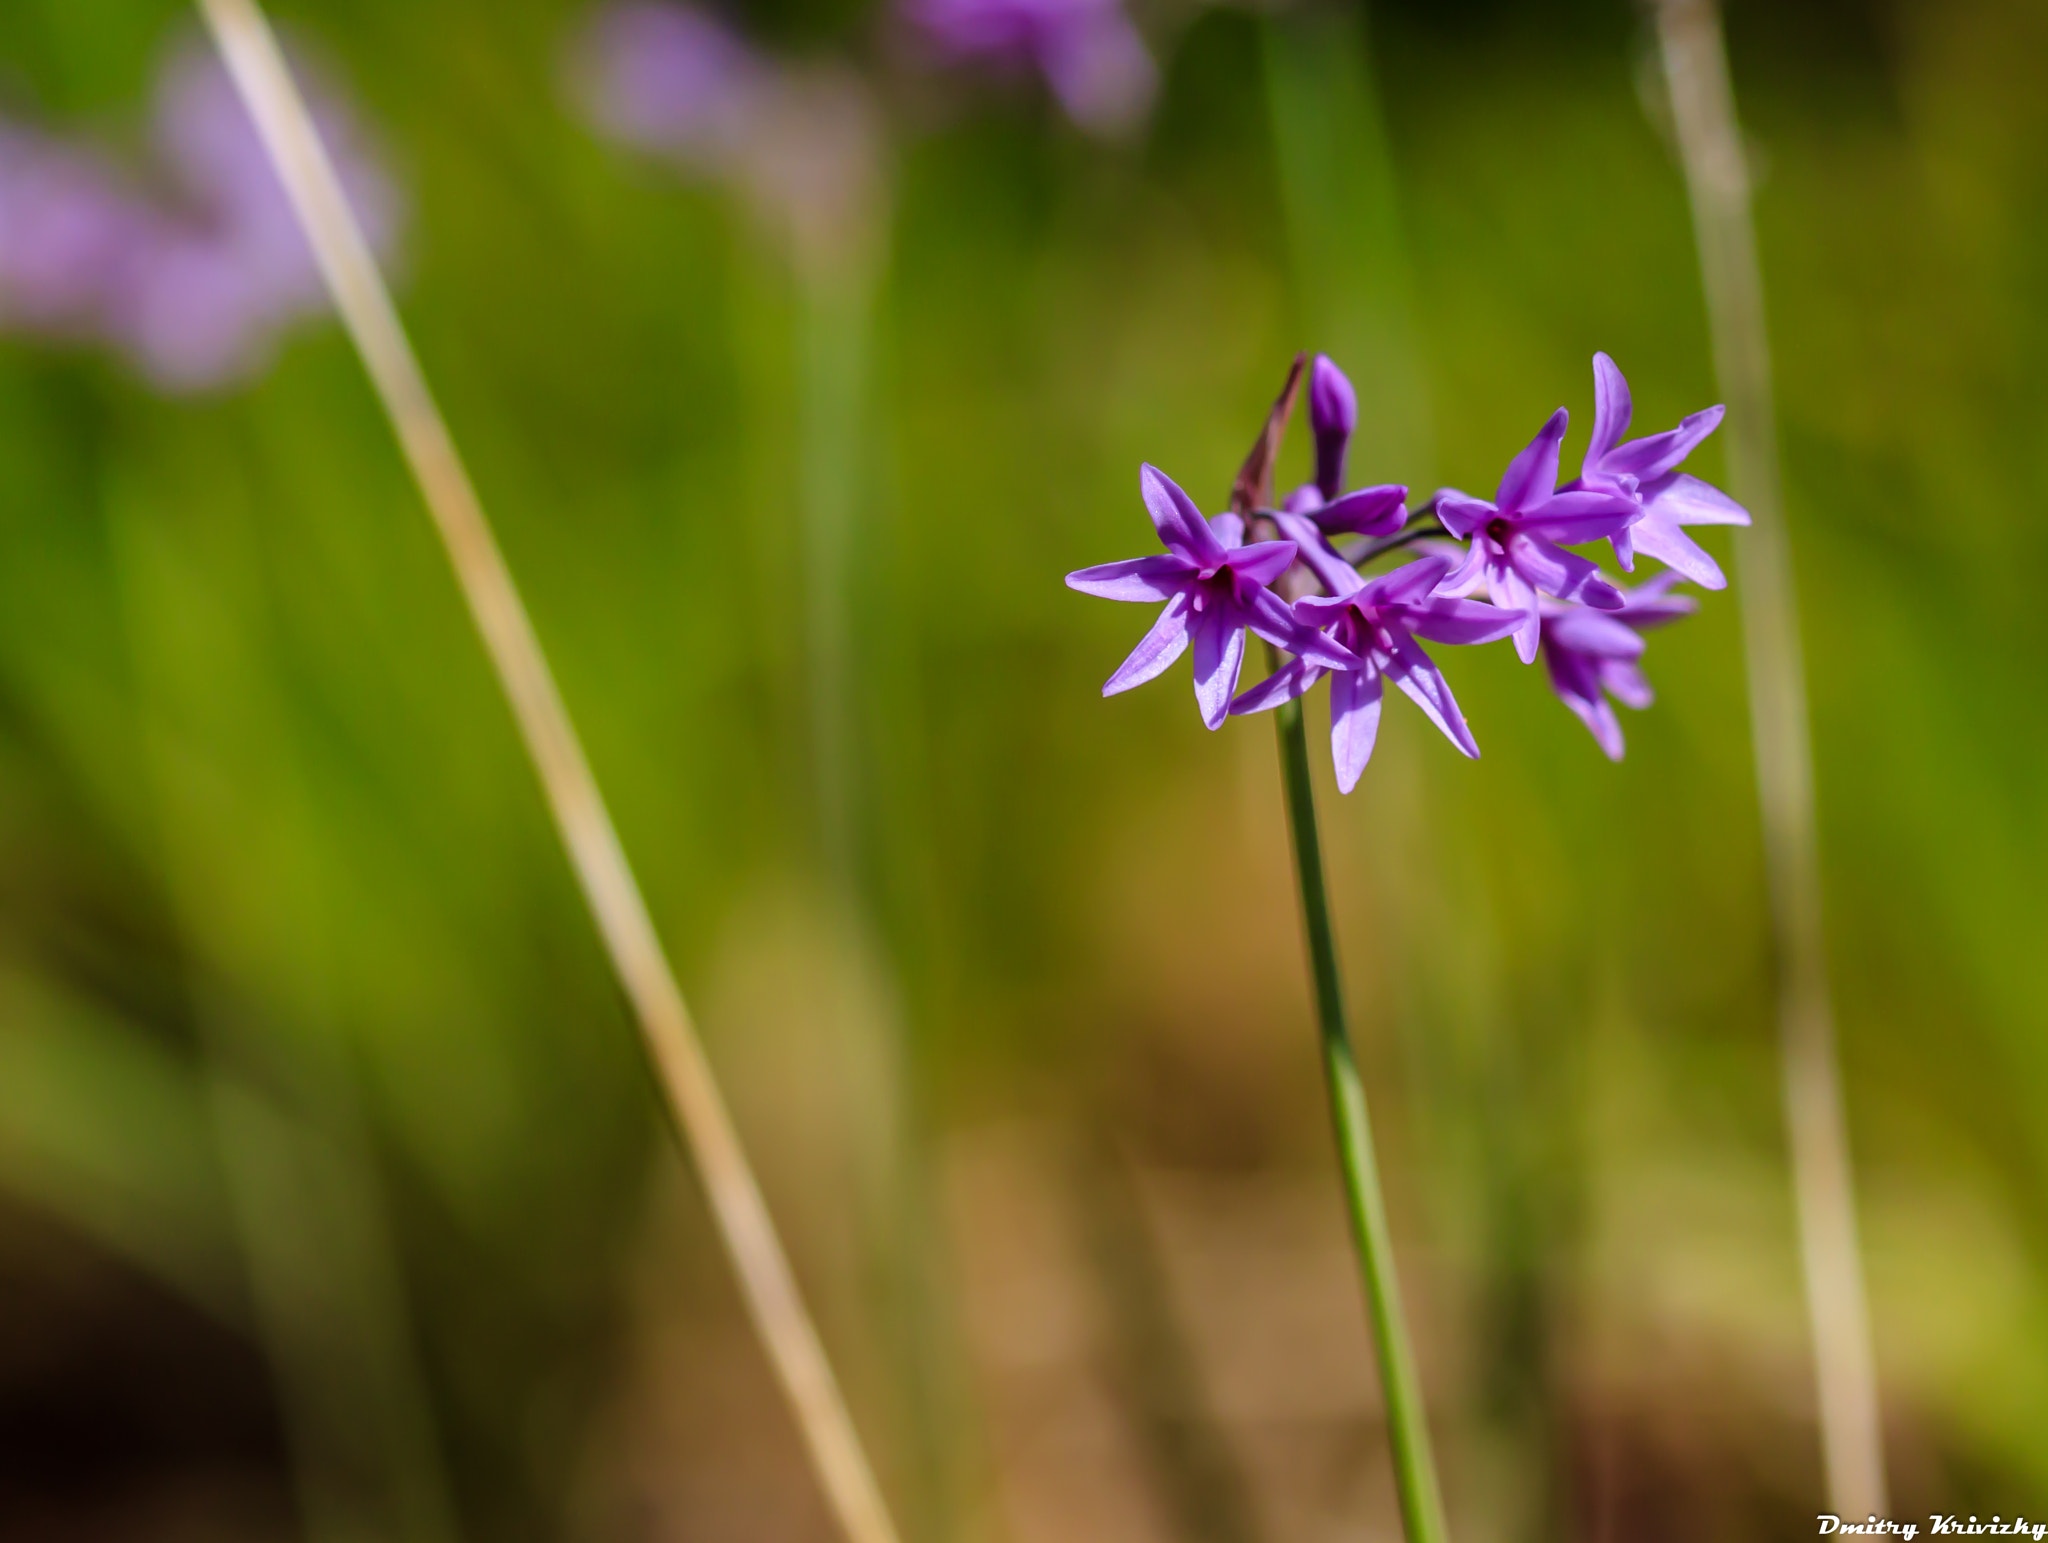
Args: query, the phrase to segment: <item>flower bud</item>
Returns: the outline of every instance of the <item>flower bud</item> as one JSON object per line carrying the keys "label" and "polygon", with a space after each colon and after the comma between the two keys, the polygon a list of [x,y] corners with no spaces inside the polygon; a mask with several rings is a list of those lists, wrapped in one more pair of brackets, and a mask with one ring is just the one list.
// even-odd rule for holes
{"label": "flower bud", "polygon": [[1337,498],[1342,488],[1346,450],[1357,421],[1357,406],[1354,388],[1343,372],[1326,355],[1318,354],[1313,364],[1309,390],[1309,408],[1316,449],[1316,484],[1326,500]]}

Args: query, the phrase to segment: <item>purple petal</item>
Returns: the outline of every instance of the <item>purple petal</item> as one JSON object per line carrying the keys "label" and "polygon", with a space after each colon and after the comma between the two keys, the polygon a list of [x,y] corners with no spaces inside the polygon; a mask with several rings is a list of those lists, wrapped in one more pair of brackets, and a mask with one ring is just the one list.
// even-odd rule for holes
{"label": "purple petal", "polygon": [[1210,517],[1207,522],[1210,529],[1225,550],[1233,550],[1243,546],[1245,527],[1242,517],[1232,512],[1226,512]]}
{"label": "purple petal", "polygon": [[1609,539],[1610,545],[1619,567],[1626,573],[1634,573],[1635,549],[1633,539],[1633,524],[1616,531]]}
{"label": "purple petal", "polygon": [[1596,566],[1588,560],[1568,552],[1540,536],[1517,531],[1506,543],[1506,560],[1536,591],[1565,600],[1576,600],[1606,610],[1619,609],[1626,601],[1600,574]]}
{"label": "purple petal", "polygon": [[1336,553],[1313,521],[1305,516],[1281,511],[1274,517],[1282,532],[1297,544],[1297,559],[1305,564],[1331,594],[1341,597],[1356,592],[1365,582],[1353,567]]}
{"label": "purple petal", "polygon": [[1638,518],[1642,509],[1637,500],[1621,493],[1596,490],[1577,490],[1558,494],[1523,512],[1517,519],[1514,527],[1570,545],[1608,537]]}
{"label": "purple petal", "polygon": [[1361,604],[1377,606],[1416,604],[1427,598],[1456,566],[1456,560],[1446,553],[1433,552],[1404,564],[1368,582],[1359,592],[1358,599]]}
{"label": "purple petal", "polygon": [[1637,551],[1663,563],[1680,575],[1706,589],[1719,590],[1726,588],[1727,581],[1717,562],[1660,509],[1647,514],[1631,531]]}
{"label": "purple petal", "polygon": [[1234,546],[1226,555],[1224,563],[1245,581],[1262,586],[1270,585],[1296,561],[1298,544],[1290,539],[1258,543],[1251,546]]}
{"label": "purple petal", "polygon": [[1181,590],[1195,570],[1182,558],[1167,552],[1090,567],[1068,574],[1065,581],[1068,587],[1082,593],[1119,601],[1154,601],[1168,599]]}
{"label": "purple petal", "polygon": [[1590,670],[1581,659],[1568,653],[1546,651],[1545,661],[1553,688],[1561,700],[1587,727],[1610,760],[1618,762],[1623,758],[1625,744],[1618,718]]}
{"label": "purple petal", "polygon": [[1301,485],[1288,494],[1280,506],[1283,511],[1294,514],[1311,514],[1322,507],[1325,501],[1319,489],[1313,483]]}
{"label": "purple petal", "polygon": [[1602,613],[1582,607],[1572,607],[1545,620],[1545,641],[1555,649],[1588,656],[1628,660],[1638,657],[1644,650],[1644,642],[1634,629],[1612,613]]}
{"label": "purple petal", "polygon": [[1596,352],[1593,362],[1595,378],[1595,415],[1591,438],[1583,464],[1583,474],[1590,479],[1602,468],[1602,460],[1620,441],[1628,428],[1632,415],[1632,400],[1625,378],[1610,356],[1603,352]]}
{"label": "purple petal", "polygon": [[1619,447],[1606,457],[1603,469],[1612,475],[1632,475],[1645,482],[1667,475],[1718,427],[1726,410],[1718,405],[1685,417],[1676,428],[1642,438]]}
{"label": "purple petal", "polygon": [[1450,490],[1439,495],[1437,502],[1437,514],[1444,526],[1454,537],[1465,539],[1492,519],[1498,511],[1493,505]]}
{"label": "purple petal", "polygon": [[1640,491],[1645,507],[1663,512],[1679,525],[1712,524],[1748,526],[1750,522],[1748,511],[1719,489],[1690,474],[1671,473],[1644,484]]}
{"label": "purple petal", "polygon": [[1489,554],[1485,571],[1486,583],[1490,599],[1497,606],[1519,615],[1520,619],[1512,634],[1517,654],[1525,665],[1534,661],[1540,644],[1541,622],[1535,591],[1507,560],[1504,554]]}
{"label": "purple petal", "polygon": [[1510,463],[1500,483],[1495,502],[1500,512],[1514,514],[1551,497],[1556,487],[1560,447],[1569,420],[1565,408],[1559,408],[1531,443]]}
{"label": "purple petal", "polygon": [[1371,537],[1391,535],[1405,525],[1407,514],[1405,504],[1408,488],[1404,485],[1380,485],[1354,491],[1327,504],[1315,514],[1315,523],[1328,534],[1359,534]]}
{"label": "purple petal", "polygon": [[1441,596],[1461,598],[1468,597],[1486,587],[1489,558],[1499,552],[1497,546],[1484,537],[1474,538],[1470,547],[1459,552],[1455,560],[1457,565],[1438,585],[1435,593]]}
{"label": "purple petal", "polygon": [[1409,638],[1397,638],[1388,674],[1460,751],[1470,758],[1478,759],[1480,751],[1436,663]]}
{"label": "purple petal", "polygon": [[1598,670],[1599,681],[1615,699],[1635,710],[1645,710],[1654,703],[1654,692],[1646,678],[1633,662],[1609,659],[1601,663]]}
{"label": "purple petal", "polygon": [[1454,645],[1475,645],[1496,641],[1512,634],[1522,623],[1522,616],[1494,606],[1468,600],[1437,598],[1411,610],[1407,617],[1408,628],[1417,636],[1431,641]]}
{"label": "purple petal", "polygon": [[1325,499],[1334,499],[1342,486],[1346,449],[1357,422],[1356,394],[1347,376],[1325,355],[1316,355],[1309,385],[1309,410],[1316,451],[1316,484]]}
{"label": "purple petal", "polygon": [[1189,599],[1184,592],[1175,596],[1162,611],[1151,629],[1102,688],[1105,697],[1125,691],[1155,678],[1171,665],[1189,644]]}
{"label": "purple petal", "polygon": [[1373,751],[1382,707],[1382,686],[1376,671],[1355,671],[1333,675],[1331,688],[1332,750],[1339,792],[1347,794],[1355,788]]}
{"label": "purple petal", "polygon": [[1230,710],[1233,715],[1243,715],[1267,710],[1305,694],[1325,672],[1321,667],[1297,658],[1267,676],[1265,680],[1243,692],[1233,700]]}
{"label": "purple petal", "polygon": [[1220,728],[1228,715],[1231,698],[1235,693],[1245,651],[1244,628],[1220,608],[1205,617],[1193,635],[1194,692],[1205,725],[1212,730]]}
{"label": "purple petal", "polygon": [[1213,567],[1221,561],[1223,550],[1210,526],[1191,499],[1164,473],[1148,463],[1141,466],[1141,494],[1160,538],[1167,548],[1201,568]]}
{"label": "purple petal", "polygon": [[1616,616],[1638,631],[1656,627],[1698,612],[1698,604],[1692,597],[1667,593],[1684,578],[1677,572],[1668,569],[1627,593],[1627,605]]}
{"label": "purple petal", "polygon": [[1270,590],[1261,589],[1255,592],[1237,615],[1238,624],[1249,628],[1263,639],[1287,651],[1301,655],[1336,670],[1356,670],[1361,662],[1357,656],[1326,635],[1302,624],[1286,604]]}

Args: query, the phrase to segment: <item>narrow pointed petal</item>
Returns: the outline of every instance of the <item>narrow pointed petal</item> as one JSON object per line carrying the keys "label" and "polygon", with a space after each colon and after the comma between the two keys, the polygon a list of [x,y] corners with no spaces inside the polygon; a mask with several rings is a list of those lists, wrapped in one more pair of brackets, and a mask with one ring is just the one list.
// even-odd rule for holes
{"label": "narrow pointed petal", "polygon": [[1194,572],[1184,560],[1172,554],[1157,554],[1087,568],[1068,574],[1065,581],[1068,587],[1082,593],[1120,601],[1156,601],[1168,599],[1180,591]]}
{"label": "narrow pointed petal", "polygon": [[1556,495],[1523,512],[1515,527],[1568,545],[1607,538],[1641,516],[1641,503],[1625,494],[1598,490],[1577,490]]}
{"label": "narrow pointed petal", "polygon": [[1297,658],[1271,674],[1263,681],[1239,694],[1230,704],[1231,715],[1243,715],[1265,711],[1305,694],[1325,672],[1319,665]]}
{"label": "narrow pointed petal", "polygon": [[1708,590],[1726,589],[1727,581],[1717,562],[1662,511],[1648,513],[1632,530],[1638,551],[1663,563],[1680,575]]}
{"label": "narrow pointed petal", "polygon": [[1748,511],[1724,492],[1701,479],[1685,473],[1672,473],[1644,484],[1640,491],[1646,509],[1663,512],[1679,525],[1713,524],[1746,526],[1751,523]]}
{"label": "narrow pointed petal", "polygon": [[1601,576],[1596,566],[1586,559],[1566,551],[1542,537],[1518,532],[1506,542],[1506,560],[1536,591],[1564,600],[1574,600],[1606,610],[1618,609],[1626,603],[1623,596]]}
{"label": "narrow pointed petal", "polygon": [[1618,566],[1626,573],[1634,573],[1635,550],[1632,536],[1633,526],[1625,526],[1610,537],[1610,545]]}
{"label": "narrow pointed petal", "polygon": [[1437,504],[1438,518],[1453,537],[1467,539],[1473,532],[1486,524],[1497,512],[1494,505],[1453,491],[1447,491],[1439,496]]}
{"label": "narrow pointed petal", "polygon": [[1207,522],[1212,533],[1226,551],[1240,548],[1244,543],[1245,527],[1242,517],[1234,513],[1226,512],[1208,518]]}
{"label": "narrow pointed petal", "polygon": [[1313,483],[1301,485],[1288,494],[1279,507],[1284,511],[1293,514],[1311,514],[1323,507],[1325,501],[1320,491]]}
{"label": "narrow pointed petal", "polygon": [[1393,658],[1387,669],[1387,674],[1464,755],[1475,760],[1479,757],[1479,749],[1438,666],[1411,638],[1396,638]]}
{"label": "narrow pointed petal", "polygon": [[1631,662],[1614,660],[1601,662],[1598,674],[1601,683],[1612,697],[1634,710],[1645,710],[1654,704],[1655,696],[1654,691],[1638,666]]}
{"label": "narrow pointed petal", "polygon": [[1352,670],[1360,667],[1360,658],[1326,634],[1304,625],[1278,596],[1268,589],[1255,592],[1236,620],[1273,645],[1338,670]]}
{"label": "narrow pointed petal", "polygon": [[1490,560],[1499,550],[1482,537],[1475,539],[1458,560],[1458,564],[1437,586],[1436,593],[1442,596],[1460,598],[1468,597],[1486,587]]}
{"label": "narrow pointed petal", "polygon": [[1474,645],[1492,642],[1509,636],[1521,625],[1522,617],[1494,606],[1468,600],[1436,598],[1407,612],[1408,627],[1417,637],[1449,645]]}
{"label": "narrow pointed petal", "polygon": [[1357,671],[1333,675],[1331,689],[1332,751],[1339,792],[1349,794],[1356,786],[1373,751],[1382,708],[1382,686],[1376,671]]}
{"label": "narrow pointed petal", "polygon": [[1669,593],[1684,577],[1676,571],[1668,568],[1628,593],[1626,607],[1614,615],[1638,631],[1664,625],[1697,612],[1698,604],[1694,597]]}
{"label": "narrow pointed petal", "polygon": [[1357,534],[1373,537],[1392,535],[1406,523],[1407,513],[1405,501],[1408,491],[1407,485],[1381,485],[1357,490],[1325,504],[1314,516],[1317,525],[1328,534]]}
{"label": "narrow pointed petal", "polygon": [[1417,604],[1427,598],[1450,573],[1457,563],[1450,555],[1438,552],[1428,554],[1400,566],[1370,581],[1358,592],[1360,604],[1379,606]]}
{"label": "narrow pointed petal", "polygon": [[1103,687],[1104,697],[1131,689],[1157,677],[1176,660],[1189,645],[1189,612],[1187,596],[1184,592],[1175,596],[1162,611],[1151,629]]}
{"label": "narrow pointed petal", "polygon": [[1667,475],[1719,426],[1726,409],[1718,405],[1685,417],[1676,428],[1619,446],[1606,457],[1603,469],[1613,475],[1632,475],[1645,482]]}
{"label": "narrow pointed petal", "polygon": [[1149,514],[1162,541],[1169,549],[1200,567],[1209,567],[1220,561],[1222,549],[1196,505],[1176,483],[1148,462],[1141,466],[1141,493]]}
{"label": "narrow pointed petal", "polygon": [[1572,607],[1545,620],[1546,639],[1555,650],[1594,657],[1630,660],[1640,656],[1646,646],[1637,632],[1614,613],[1605,613],[1580,607]]}
{"label": "narrow pointed petal", "polygon": [[1593,362],[1595,381],[1595,415],[1590,442],[1583,463],[1583,474],[1589,478],[1595,475],[1606,455],[1618,445],[1628,429],[1632,415],[1632,398],[1625,379],[1615,362],[1604,352],[1596,352]]}
{"label": "narrow pointed petal", "polygon": [[1512,514],[1520,512],[1551,497],[1556,487],[1560,449],[1568,421],[1567,409],[1559,408],[1531,443],[1510,463],[1500,483],[1495,502],[1500,512]]}
{"label": "narrow pointed petal", "polygon": [[1274,518],[1284,534],[1297,545],[1297,560],[1306,565],[1331,595],[1342,596],[1355,592],[1365,584],[1357,571],[1336,552],[1313,521],[1305,516],[1281,511]]}
{"label": "narrow pointed petal", "polygon": [[1486,568],[1486,585],[1493,605],[1518,615],[1520,619],[1511,635],[1519,658],[1525,665],[1534,661],[1540,643],[1541,623],[1536,594],[1525,579],[1502,556],[1489,556]]}
{"label": "narrow pointed petal", "polygon": [[1297,543],[1291,540],[1280,540],[1235,547],[1226,555],[1225,564],[1237,573],[1244,581],[1262,586],[1270,585],[1295,562],[1298,550]]}
{"label": "narrow pointed petal", "polygon": [[1597,680],[1583,660],[1568,653],[1546,651],[1546,663],[1553,688],[1564,703],[1586,726],[1609,759],[1618,762],[1624,757],[1625,743],[1618,717],[1600,689]]}
{"label": "narrow pointed petal", "polygon": [[1220,728],[1228,715],[1231,698],[1235,694],[1245,650],[1245,632],[1234,617],[1226,616],[1220,609],[1204,618],[1194,635],[1192,656],[1195,694],[1204,723],[1211,731]]}

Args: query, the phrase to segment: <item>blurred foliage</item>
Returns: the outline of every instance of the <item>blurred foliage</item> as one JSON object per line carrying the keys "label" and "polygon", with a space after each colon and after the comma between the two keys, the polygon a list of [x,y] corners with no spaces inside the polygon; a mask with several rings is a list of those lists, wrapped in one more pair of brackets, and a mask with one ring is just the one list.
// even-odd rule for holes
{"label": "blurred foliage", "polygon": [[[677,961],[836,1342],[868,1332],[832,1205],[831,1076],[762,1002],[837,1006],[866,989],[901,1019],[918,1150],[937,1161],[943,1132],[1022,1113],[1101,1122],[1148,1163],[1237,1171],[1320,1170],[1323,1141],[1266,725],[1202,733],[1182,673],[1105,705],[1096,688],[1139,631],[1138,613],[1071,596],[1061,573],[1142,549],[1141,459],[1218,502],[1293,349],[1324,343],[1401,422],[1369,425],[1355,477],[1484,489],[1558,402],[1587,421],[1593,349],[1618,357],[1648,428],[1713,399],[1689,224],[1637,18],[1623,4],[1386,6],[1340,29],[1329,111],[1356,127],[1325,174],[1283,177],[1285,25],[1224,9],[1160,18],[1166,90],[1141,144],[1084,141],[1030,93],[889,92],[899,134],[853,570],[865,932],[835,943],[811,804],[799,490],[803,302],[777,250],[739,206],[599,146],[565,109],[559,51],[579,12],[560,0],[302,0],[277,10],[352,83],[412,197],[401,299]],[[330,1468],[296,1477],[307,1522],[501,1538],[563,1534],[627,1349],[632,1279],[669,1141],[633,1037],[444,562],[345,341],[331,325],[303,333],[260,384],[204,400],[161,401],[95,355],[9,339],[0,362],[0,1174],[11,1196],[265,1345],[296,1447],[335,1422]],[[1732,62],[1762,174],[1759,214],[1814,711],[1830,938],[1901,1511],[2034,1505],[2048,1476],[2048,978],[2040,769],[2048,757],[2036,576],[2047,563],[2048,26],[2025,0],[1860,6],[1735,4]],[[1466,765],[1395,704],[1376,765],[1330,823],[1354,994],[1448,1438],[1447,1483],[1470,1536],[1618,1527],[1667,1538],[1800,1534],[1817,1484],[1782,1139],[1734,594],[1650,646],[1659,698],[1612,769],[1539,679],[1499,647],[1449,662],[1486,758]],[[0,12],[0,89],[20,113],[130,135],[158,51],[190,20],[172,3],[22,0]],[[876,16],[823,0],[744,17],[763,38],[887,58]],[[901,1347],[852,1351],[856,1403],[886,1428]],[[915,1488],[914,1436],[879,1437],[898,1487]],[[734,1304],[715,1283],[688,1296],[737,1340]],[[963,1504],[941,1484],[916,1513],[932,1537]],[[686,1251],[716,1280],[716,1244],[693,1218]],[[1619,1500],[1597,1454],[1625,1426]]]}

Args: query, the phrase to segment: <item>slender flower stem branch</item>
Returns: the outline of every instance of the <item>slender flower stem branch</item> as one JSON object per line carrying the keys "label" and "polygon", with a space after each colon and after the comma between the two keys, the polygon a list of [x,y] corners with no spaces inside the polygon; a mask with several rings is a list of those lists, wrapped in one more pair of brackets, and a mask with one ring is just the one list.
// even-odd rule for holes
{"label": "slender flower stem branch", "polygon": [[197,0],[285,188],[336,304],[396,430],[511,707],[598,930],[635,1012],[667,1101],[694,1158],[750,1313],[788,1398],[829,1503],[850,1543],[896,1543],[897,1534],[609,814],[501,552],[301,96],[256,0]]}
{"label": "slender flower stem branch", "polygon": [[1387,553],[1433,536],[1448,536],[1447,532],[1431,507],[1419,513],[1407,526],[1392,535],[1367,543],[1345,556],[1354,567],[1362,567]]}
{"label": "slender flower stem branch", "polygon": [[1830,1508],[1846,1517],[1885,1513],[1887,1492],[1877,1376],[1858,1242],[1853,1178],[1826,969],[1808,715],[1790,551],[1782,515],[1767,333],[1746,163],[1729,77],[1719,11],[1713,0],[1655,0],[1655,17],[1672,115],[1690,194],[1717,369],[1728,406],[1729,458],[1733,489],[1752,513],[1753,528],[1736,538],[1757,779],[1764,829],[1781,1025],[1784,1087],[1805,1285],[1814,1343],[1820,1423]]}
{"label": "slender flower stem branch", "polygon": [[1340,976],[1325,886],[1302,704],[1298,698],[1276,712],[1287,805],[1312,971],[1329,1099],[1355,1244],[1360,1255],[1385,1402],[1398,1496],[1408,1543],[1446,1543],[1448,1536],[1433,1458],[1421,1383],[1407,1331],[1363,1089],[1345,1021]]}

